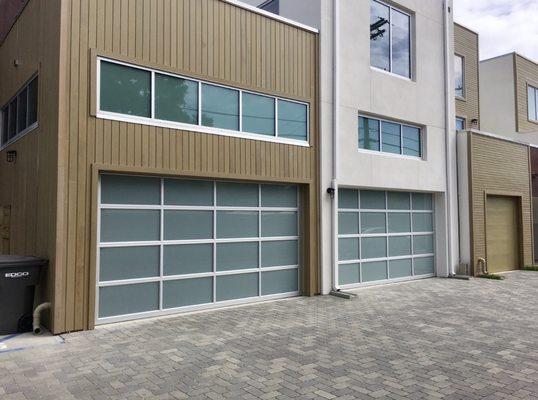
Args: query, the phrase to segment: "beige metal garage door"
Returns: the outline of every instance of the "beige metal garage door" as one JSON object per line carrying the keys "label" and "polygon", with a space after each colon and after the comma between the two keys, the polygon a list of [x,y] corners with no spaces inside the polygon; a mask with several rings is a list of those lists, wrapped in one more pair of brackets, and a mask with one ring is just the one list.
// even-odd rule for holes
{"label": "beige metal garage door", "polygon": [[518,207],[516,198],[499,196],[488,196],[487,201],[486,235],[487,239],[487,253],[488,271],[492,273],[519,269],[519,240],[518,217]]}

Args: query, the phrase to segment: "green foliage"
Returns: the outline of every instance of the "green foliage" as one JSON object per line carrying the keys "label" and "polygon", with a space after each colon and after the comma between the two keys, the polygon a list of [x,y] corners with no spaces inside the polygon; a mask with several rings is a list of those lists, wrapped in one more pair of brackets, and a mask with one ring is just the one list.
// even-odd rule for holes
{"label": "green foliage", "polygon": [[483,274],[476,277],[481,278],[495,280],[504,280],[505,278],[504,276],[493,274],[487,273],[489,274]]}
{"label": "green foliage", "polygon": [[523,269],[523,270],[528,271],[533,271],[538,272],[538,266],[525,266]]}

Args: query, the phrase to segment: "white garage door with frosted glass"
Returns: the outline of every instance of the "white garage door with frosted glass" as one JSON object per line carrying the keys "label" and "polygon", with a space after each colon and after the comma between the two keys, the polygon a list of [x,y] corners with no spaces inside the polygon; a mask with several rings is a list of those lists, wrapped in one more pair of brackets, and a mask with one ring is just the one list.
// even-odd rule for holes
{"label": "white garage door with frosted glass", "polygon": [[339,256],[338,281],[343,288],[386,281],[395,281],[433,276],[435,272],[434,259],[434,219],[432,195],[423,193],[393,192],[346,189],[339,189],[339,232],[338,236]]}
{"label": "white garage door with frosted glass", "polygon": [[108,174],[100,176],[100,184],[97,298],[97,323],[109,322],[221,305],[299,295],[299,237],[298,188],[294,186],[129,176]]}

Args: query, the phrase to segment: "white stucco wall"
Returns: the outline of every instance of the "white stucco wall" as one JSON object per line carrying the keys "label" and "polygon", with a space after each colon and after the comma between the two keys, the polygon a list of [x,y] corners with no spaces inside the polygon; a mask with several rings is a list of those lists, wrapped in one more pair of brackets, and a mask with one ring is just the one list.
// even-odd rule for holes
{"label": "white stucco wall", "polygon": [[[340,0],[340,98],[339,119],[340,123],[339,142],[339,186],[391,190],[435,192],[437,272],[442,276],[448,273],[447,258],[446,216],[445,197],[446,192],[445,129],[445,77],[443,0],[400,0],[390,3],[413,14],[413,79],[407,79],[377,70],[370,66],[370,0]],[[323,293],[329,292],[332,286],[331,227],[331,201],[325,190],[331,186],[332,173],[333,83],[333,0],[319,0],[320,19],[318,23],[311,19],[319,12],[313,9],[317,6],[318,0],[280,0],[281,15],[320,28],[320,52],[321,72],[320,76],[321,114],[321,167],[322,279]],[[421,160],[386,154],[361,152],[358,148],[358,114],[363,114],[422,126],[424,131],[424,156]],[[452,165],[454,176],[453,184],[456,188],[456,139],[454,131],[455,108],[453,98],[449,103],[450,140],[454,155]],[[457,265],[457,194],[453,192],[452,207],[454,264]],[[453,36],[451,31],[449,35],[451,46],[448,54],[453,54]]]}
{"label": "white stucco wall", "polygon": [[514,69],[514,63],[513,54],[509,54],[480,62],[480,106],[481,130],[502,135],[516,134],[516,117],[515,94]]}

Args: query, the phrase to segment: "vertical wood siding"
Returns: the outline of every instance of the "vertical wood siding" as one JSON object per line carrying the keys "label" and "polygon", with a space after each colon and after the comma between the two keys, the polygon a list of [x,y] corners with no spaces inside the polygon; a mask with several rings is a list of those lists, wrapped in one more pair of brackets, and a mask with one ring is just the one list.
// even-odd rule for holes
{"label": "vertical wood siding", "polygon": [[479,272],[475,270],[477,258],[481,257],[486,258],[486,245],[485,214],[486,206],[485,201],[487,194],[507,195],[521,198],[521,224],[522,234],[520,239],[522,250],[522,262],[526,265],[532,264],[532,227],[531,194],[529,175],[529,151],[528,146],[481,135],[470,133],[470,152],[471,178],[472,242],[472,263],[474,274]]}
{"label": "vertical wood siding", "polygon": [[528,117],[528,85],[538,88],[538,64],[517,54],[514,54],[515,70],[516,98],[516,105],[517,131],[521,133],[538,132],[538,123],[530,121]]}
{"label": "vertical wood siding", "polygon": [[480,123],[479,114],[479,48],[478,35],[462,26],[454,23],[454,39],[455,53],[464,57],[464,68],[465,100],[456,99],[456,116],[466,119],[466,127],[470,129],[471,119],[477,119]]}
{"label": "vertical wood siding", "polygon": [[[56,192],[58,168],[57,162],[58,158],[57,146],[58,132],[58,85],[60,29],[60,11],[59,2],[46,0],[30,0],[0,46],[0,108],[16,94],[35,73],[39,72],[38,127],[0,151],[0,207],[10,207],[9,252],[13,254],[26,255],[34,255],[51,260],[42,292],[43,299],[52,300],[53,293],[49,284],[53,279],[56,244]],[[8,163],[6,155],[7,151],[17,151],[16,163]],[[18,60],[18,67],[14,67],[14,60]]]}
{"label": "vertical wood siding", "polygon": [[[61,121],[66,127],[59,140],[65,148],[59,162],[67,168],[59,192],[64,204],[59,230],[60,240],[65,243],[54,289],[61,294],[55,304],[55,333],[92,328],[94,310],[95,266],[92,262],[95,246],[96,174],[102,170],[118,170],[146,173],[302,183],[306,208],[306,252],[307,294],[317,293],[317,167],[318,159],[317,76],[318,38],[316,34],[260,15],[219,0],[76,0],[65,3],[64,25],[67,35],[65,46],[65,67],[62,76],[66,83],[61,105],[66,108]],[[96,55],[104,55],[233,86],[310,102],[310,148],[104,120],[93,117],[95,82],[93,78]]]}

